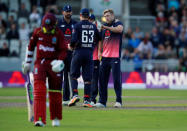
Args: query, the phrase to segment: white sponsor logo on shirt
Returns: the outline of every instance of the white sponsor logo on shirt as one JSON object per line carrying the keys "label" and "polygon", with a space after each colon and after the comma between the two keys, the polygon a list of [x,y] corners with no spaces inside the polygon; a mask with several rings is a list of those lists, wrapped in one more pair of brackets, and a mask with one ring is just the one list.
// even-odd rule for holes
{"label": "white sponsor logo on shirt", "polygon": [[37,38],[41,41],[44,39],[41,37]]}
{"label": "white sponsor logo on shirt", "polygon": [[80,46],[85,47],[92,47],[92,44],[83,44]]}
{"label": "white sponsor logo on shirt", "polygon": [[50,52],[54,52],[55,51],[54,47],[50,47],[41,45],[39,46],[39,50],[43,50],[44,52],[49,51]]}
{"label": "white sponsor logo on shirt", "polygon": [[61,25],[61,27],[65,27],[65,25]]}

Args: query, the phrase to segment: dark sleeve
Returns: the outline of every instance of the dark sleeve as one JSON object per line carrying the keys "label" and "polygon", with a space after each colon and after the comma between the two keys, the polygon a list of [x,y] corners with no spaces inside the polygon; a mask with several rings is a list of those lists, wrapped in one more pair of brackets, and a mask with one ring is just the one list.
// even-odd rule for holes
{"label": "dark sleeve", "polygon": [[101,39],[102,41],[105,37],[105,31],[107,30],[102,30],[100,33]]}
{"label": "dark sleeve", "polygon": [[58,59],[60,60],[64,60],[66,58],[67,52],[67,46],[64,41],[64,36],[63,32],[59,29],[58,34],[58,49],[57,47],[58,55]]}
{"label": "dark sleeve", "polygon": [[121,25],[123,26],[123,23],[121,21],[117,21],[116,24],[116,26]]}
{"label": "dark sleeve", "polygon": [[95,32],[95,42],[97,43],[101,40],[101,36],[100,33],[95,25],[94,24]]}
{"label": "dark sleeve", "polygon": [[78,40],[78,25],[77,24],[73,26],[72,33],[72,37],[71,41],[70,46],[74,48]]}
{"label": "dark sleeve", "polygon": [[[123,26],[123,23],[121,21],[117,21],[116,23],[116,27],[119,25]],[[123,34],[124,29],[123,27],[123,31],[121,33]]]}

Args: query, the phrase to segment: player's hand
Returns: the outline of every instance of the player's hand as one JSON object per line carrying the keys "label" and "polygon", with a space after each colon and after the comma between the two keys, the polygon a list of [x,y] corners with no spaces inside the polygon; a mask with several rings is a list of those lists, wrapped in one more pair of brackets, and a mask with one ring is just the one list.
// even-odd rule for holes
{"label": "player's hand", "polygon": [[24,74],[28,74],[26,73],[29,72],[31,68],[31,63],[29,63],[23,62],[22,65],[22,71]]}
{"label": "player's hand", "polygon": [[101,29],[102,25],[101,22],[97,20],[97,28],[99,31],[100,32],[102,28]]}
{"label": "player's hand", "polygon": [[52,71],[57,72],[55,73],[61,72],[64,68],[64,62],[61,60],[53,60],[51,63],[52,67]]}
{"label": "player's hand", "polygon": [[101,25],[101,30],[104,30],[104,25]]}
{"label": "player's hand", "polygon": [[68,45],[68,50],[72,51],[73,49],[70,45],[69,43]]}
{"label": "player's hand", "polygon": [[101,25],[101,28],[102,30],[107,29],[107,26]]}

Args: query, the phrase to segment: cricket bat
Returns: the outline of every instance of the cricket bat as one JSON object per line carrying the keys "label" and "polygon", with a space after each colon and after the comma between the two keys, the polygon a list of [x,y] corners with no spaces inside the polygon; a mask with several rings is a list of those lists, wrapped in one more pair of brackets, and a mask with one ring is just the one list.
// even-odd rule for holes
{"label": "cricket bat", "polygon": [[70,97],[71,99],[73,95],[71,82],[70,72],[68,72],[68,76],[69,88],[70,93]]}
{"label": "cricket bat", "polygon": [[29,122],[33,122],[34,121],[34,117],[33,102],[33,85],[31,83],[30,74],[28,71],[27,76],[26,91],[27,96],[27,100],[28,114],[28,120]]}

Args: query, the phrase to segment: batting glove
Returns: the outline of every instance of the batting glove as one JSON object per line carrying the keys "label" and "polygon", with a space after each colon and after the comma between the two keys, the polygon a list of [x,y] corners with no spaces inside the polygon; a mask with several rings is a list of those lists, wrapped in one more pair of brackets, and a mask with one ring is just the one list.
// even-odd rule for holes
{"label": "batting glove", "polygon": [[26,73],[29,72],[31,68],[31,63],[29,63],[23,62],[22,65],[22,71],[24,74],[28,74]]}
{"label": "batting glove", "polygon": [[57,72],[55,73],[61,72],[64,68],[64,62],[61,60],[53,60],[51,63],[52,67],[52,71]]}

